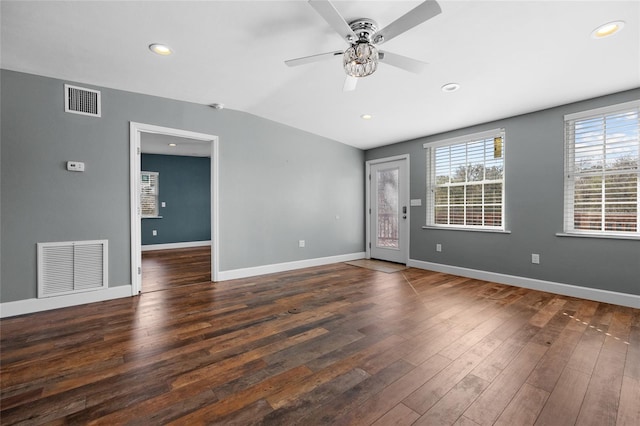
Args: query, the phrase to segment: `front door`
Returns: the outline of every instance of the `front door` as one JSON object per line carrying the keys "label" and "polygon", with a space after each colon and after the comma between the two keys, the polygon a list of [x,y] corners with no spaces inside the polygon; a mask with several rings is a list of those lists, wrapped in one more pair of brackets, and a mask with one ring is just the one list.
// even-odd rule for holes
{"label": "front door", "polygon": [[407,159],[390,161],[371,164],[370,169],[371,182],[370,187],[370,254],[371,258],[406,264],[408,257],[408,218],[409,214],[408,201]]}

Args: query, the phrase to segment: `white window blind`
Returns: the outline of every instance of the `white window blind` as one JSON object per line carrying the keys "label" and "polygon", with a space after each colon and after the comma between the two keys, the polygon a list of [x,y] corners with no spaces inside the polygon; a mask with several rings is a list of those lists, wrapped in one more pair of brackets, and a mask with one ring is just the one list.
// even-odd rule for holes
{"label": "white window blind", "polygon": [[427,156],[427,226],[482,229],[504,230],[504,189],[505,133],[503,128],[424,145]]}
{"label": "white window blind", "polygon": [[159,215],[158,203],[159,187],[159,176],[158,172],[141,171],[141,186],[140,184],[141,191],[140,197],[141,209],[141,216],[144,218],[158,217]]}
{"label": "white window blind", "polygon": [[640,101],[627,103],[565,116],[565,232],[591,234],[640,236],[638,224],[639,220],[639,210],[638,197],[640,181],[639,153],[640,149]]}

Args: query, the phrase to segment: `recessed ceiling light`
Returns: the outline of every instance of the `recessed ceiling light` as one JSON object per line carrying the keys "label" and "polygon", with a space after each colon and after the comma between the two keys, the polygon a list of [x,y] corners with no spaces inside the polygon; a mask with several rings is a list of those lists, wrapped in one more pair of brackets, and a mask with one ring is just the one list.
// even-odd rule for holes
{"label": "recessed ceiling light", "polygon": [[168,146],[172,147],[176,147],[178,145],[175,143],[169,143]]}
{"label": "recessed ceiling light", "polygon": [[441,89],[444,92],[454,92],[460,89],[460,85],[457,83],[449,83],[442,86]]}
{"label": "recessed ceiling light", "polygon": [[613,21],[600,26],[591,33],[591,37],[595,39],[599,39],[614,35],[621,30],[624,26],[624,21]]}
{"label": "recessed ceiling light", "polygon": [[374,117],[370,114],[362,114],[360,117],[364,120],[370,120]]}
{"label": "recessed ceiling light", "polygon": [[167,56],[172,54],[172,50],[169,46],[162,44],[155,43],[150,45],[149,44],[149,48],[152,52],[162,56]]}

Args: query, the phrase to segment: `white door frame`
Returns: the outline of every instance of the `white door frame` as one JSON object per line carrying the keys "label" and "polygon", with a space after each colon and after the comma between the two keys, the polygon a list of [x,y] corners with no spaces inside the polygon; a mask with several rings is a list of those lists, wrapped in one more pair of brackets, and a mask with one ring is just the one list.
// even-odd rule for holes
{"label": "white door frame", "polygon": [[370,260],[371,256],[371,207],[371,165],[401,160],[405,160],[406,164],[407,177],[404,182],[400,184],[406,186],[406,200],[400,200],[405,202],[409,212],[407,219],[407,235],[405,239],[402,243],[406,254],[405,264],[407,263],[410,257],[409,249],[410,245],[410,221],[411,217],[410,210],[410,157],[409,153],[385,158],[366,161],[365,171],[366,195],[366,250],[365,257]]}
{"label": "white door frame", "polygon": [[147,133],[160,134],[191,139],[211,143],[211,249],[212,281],[218,281],[219,269],[219,231],[218,190],[219,138],[213,135],[134,122],[130,122],[130,193],[131,251],[131,265],[132,295],[138,295],[142,289],[141,280],[141,221],[139,188],[140,184],[139,174],[141,170],[141,133]]}

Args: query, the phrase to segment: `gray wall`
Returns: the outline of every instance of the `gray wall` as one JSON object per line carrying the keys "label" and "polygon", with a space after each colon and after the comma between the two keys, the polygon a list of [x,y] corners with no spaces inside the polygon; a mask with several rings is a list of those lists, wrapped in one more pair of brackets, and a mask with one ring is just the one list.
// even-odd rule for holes
{"label": "gray wall", "polygon": [[[555,234],[563,232],[564,115],[576,112],[632,100],[640,98],[640,89],[625,92],[450,132],[370,150],[365,153],[366,161],[401,154],[410,154],[410,198],[421,198],[423,207],[411,207],[410,254],[411,259],[600,289],[640,295],[640,241],[615,239],[560,237]],[[501,127],[506,129],[505,159],[506,225],[511,234],[423,229],[426,222],[426,159],[423,144],[448,138]],[[531,253],[540,253],[541,262],[538,266],[531,263]],[[435,252],[436,243],[442,244],[443,252]]]}
{"label": "gray wall", "polygon": [[[211,240],[211,176],[210,172],[211,164],[211,159],[207,157],[196,157],[169,155],[148,154],[142,153],[141,158],[141,170],[159,172],[159,203],[165,202],[165,207],[159,206],[159,214],[162,218],[142,218],[141,223],[141,237],[142,245],[161,244]],[[157,230],[157,235],[153,236],[153,230]]]}
{"label": "gray wall", "polygon": [[[221,111],[202,105],[102,88],[102,119],[64,113],[63,88],[64,81],[3,70],[1,74],[1,243],[2,248],[0,302],[8,302],[36,297],[36,242],[99,239],[109,239],[109,270],[110,286],[130,284],[129,122],[133,121],[217,135],[220,139],[220,271],[364,251],[363,196],[364,155],[362,151],[339,143],[244,113],[226,109]],[[66,160],[84,161],[87,167],[83,174],[65,171]],[[307,248],[298,248],[298,239],[305,239]]]}

